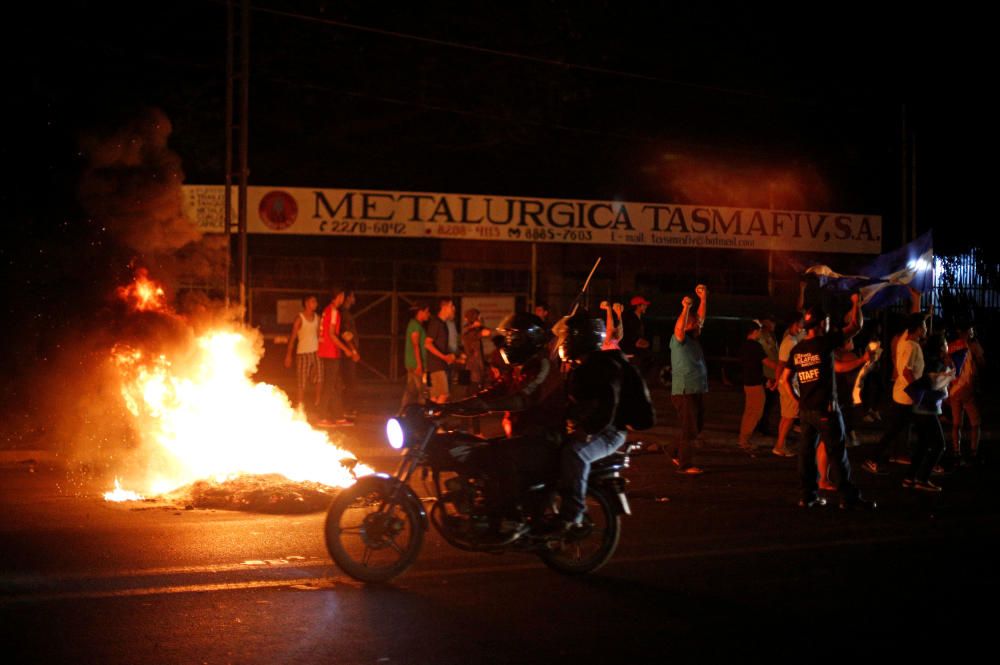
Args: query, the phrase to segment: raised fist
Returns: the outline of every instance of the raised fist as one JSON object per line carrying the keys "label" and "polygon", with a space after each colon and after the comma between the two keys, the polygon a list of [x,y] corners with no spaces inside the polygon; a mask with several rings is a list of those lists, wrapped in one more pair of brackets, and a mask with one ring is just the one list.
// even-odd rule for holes
{"label": "raised fist", "polygon": [[689,296],[685,296],[682,301],[682,305],[683,307],[688,308],[692,307],[694,303],[694,300]]}
{"label": "raised fist", "polygon": [[703,285],[704,284],[700,284],[695,287],[695,292],[698,296],[698,297],[704,299],[708,292],[707,286]]}
{"label": "raised fist", "polygon": [[608,301],[601,301],[599,308],[603,310],[608,310],[610,307]]}

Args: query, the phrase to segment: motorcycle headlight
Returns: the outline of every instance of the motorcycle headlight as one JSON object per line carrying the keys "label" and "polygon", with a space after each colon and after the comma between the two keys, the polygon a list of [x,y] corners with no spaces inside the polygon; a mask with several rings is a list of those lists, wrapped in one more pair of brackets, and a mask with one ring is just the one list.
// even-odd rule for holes
{"label": "motorcycle headlight", "polygon": [[390,446],[394,449],[398,450],[402,448],[404,444],[404,432],[400,421],[394,418],[392,418],[387,421],[386,428],[386,433]]}

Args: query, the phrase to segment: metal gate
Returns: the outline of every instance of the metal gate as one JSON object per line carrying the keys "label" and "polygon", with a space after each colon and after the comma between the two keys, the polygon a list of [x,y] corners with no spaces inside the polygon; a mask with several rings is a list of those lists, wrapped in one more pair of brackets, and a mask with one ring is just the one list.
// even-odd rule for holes
{"label": "metal gate", "polygon": [[[528,293],[471,293],[447,294],[436,292],[354,290],[356,303],[352,310],[358,331],[361,357],[359,379],[394,381],[404,376],[403,357],[405,330],[410,318],[410,306],[420,302],[436,305],[437,298],[444,296],[453,297],[458,308],[463,297],[514,297],[517,310],[526,308],[528,300]],[[286,344],[294,317],[301,308],[301,299],[309,295],[318,295],[321,309],[328,303],[329,297],[320,297],[315,290],[263,287],[250,289],[250,323],[261,331],[267,342],[278,345]],[[459,309],[455,319],[460,322],[462,313]],[[498,322],[486,322],[493,325]]]}

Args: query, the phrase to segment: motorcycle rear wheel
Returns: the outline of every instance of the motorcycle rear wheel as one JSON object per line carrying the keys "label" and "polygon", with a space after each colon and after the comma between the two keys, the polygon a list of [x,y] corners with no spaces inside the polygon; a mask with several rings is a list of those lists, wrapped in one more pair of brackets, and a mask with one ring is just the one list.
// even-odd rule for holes
{"label": "motorcycle rear wheel", "polygon": [[390,500],[391,486],[361,482],[343,490],[333,502],[328,512],[324,529],[327,548],[331,556],[340,569],[351,577],[362,582],[377,583],[385,582],[405,572],[415,561],[422,545],[424,532],[420,518],[420,508],[402,494]]}
{"label": "motorcycle rear wheel", "polygon": [[608,562],[616,551],[620,539],[621,529],[620,515],[616,514],[606,496],[600,490],[588,489],[586,498],[587,510],[583,524],[579,531],[572,531],[551,549],[540,552],[539,556],[546,565],[561,573],[569,575],[581,575],[596,571]]}

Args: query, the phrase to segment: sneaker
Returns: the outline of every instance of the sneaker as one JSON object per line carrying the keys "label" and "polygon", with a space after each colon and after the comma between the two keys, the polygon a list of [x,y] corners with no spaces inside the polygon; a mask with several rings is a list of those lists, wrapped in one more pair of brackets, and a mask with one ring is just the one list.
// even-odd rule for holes
{"label": "sneaker", "polygon": [[751,458],[755,457],[756,450],[755,447],[749,444],[738,444],[739,449],[744,453],[751,457]]}
{"label": "sneaker", "polygon": [[827,506],[827,499],[818,496],[810,499],[800,499],[797,504],[799,508],[809,509],[819,507]]}
{"label": "sneaker", "polygon": [[795,457],[796,454],[786,448],[782,450],[776,447],[771,449],[771,453],[776,456],[782,457],[784,458]]}
{"label": "sneaker", "polygon": [[937,493],[942,491],[942,488],[928,480],[929,481],[915,481],[913,485],[913,489],[924,491]]}
{"label": "sneaker", "polygon": [[889,459],[890,463],[894,464],[903,465],[911,465],[911,458],[904,456],[894,456]]}
{"label": "sneaker", "polygon": [[914,484],[914,480],[911,478],[904,478],[902,481],[902,487],[908,489],[913,488]]}
{"label": "sneaker", "polygon": [[704,473],[703,469],[693,465],[677,469],[676,473],[683,475],[687,475],[692,476],[700,475]]}
{"label": "sneaker", "polygon": [[860,467],[867,472],[877,475],[886,475],[890,472],[884,466],[873,460],[866,460]]}

